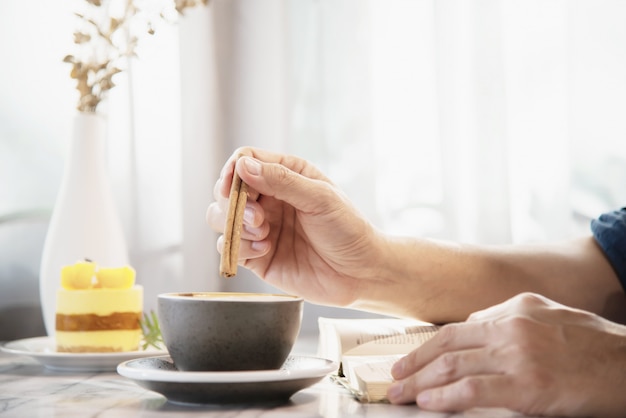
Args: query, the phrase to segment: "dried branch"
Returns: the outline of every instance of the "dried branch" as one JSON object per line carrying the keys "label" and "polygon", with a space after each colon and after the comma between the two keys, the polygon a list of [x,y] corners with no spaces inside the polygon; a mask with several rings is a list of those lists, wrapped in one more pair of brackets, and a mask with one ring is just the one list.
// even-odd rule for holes
{"label": "dried branch", "polygon": [[[63,61],[72,65],[71,78],[76,79],[76,87],[80,95],[77,109],[82,112],[94,112],[109,90],[116,86],[112,78],[124,70],[124,61],[136,55],[140,37],[146,34],[151,35],[155,33],[155,17],[149,15],[134,4],[132,0],[125,0],[120,12],[114,16],[110,13],[115,8],[110,6],[116,0],[85,0],[87,9],[86,13],[75,13],[84,27],[74,33],[74,42],[79,50],[78,53],[66,56]],[[208,4],[208,0],[172,0],[171,5],[179,15],[189,8]],[[158,19],[167,21],[165,13],[159,13]]]}

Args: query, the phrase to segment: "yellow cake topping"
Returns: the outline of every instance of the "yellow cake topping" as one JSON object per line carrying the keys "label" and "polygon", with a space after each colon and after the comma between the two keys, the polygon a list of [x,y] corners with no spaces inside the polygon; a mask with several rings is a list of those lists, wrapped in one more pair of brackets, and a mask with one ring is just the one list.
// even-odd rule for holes
{"label": "yellow cake topping", "polygon": [[109,268],[100,267],[91,261],[81,261],[72,265],[64,266],[61,271],[61,286],[67,290],[72,290],[102,288],[129,289],[134,285],[136,272],[132,267],[128,266]]}
{"label": "yellow cake topping", "polygon": [[95,274],[96,267],[95,263],[88,261],[84,261],[82,262],[78,262],[72,265],[64,266],[61,271],[61,284],[63,288],[68,290],[79,289],[87,289],[92,287],[93,285],[92,281]]}
{"label": "yellow cake topping", "polygon": [[134,285],[135,279],[135,272],[133,268],[129,266],[124,266],[117,268],[100,268],[95,273],[98,284],[103,288],[128,289]]}
{"label": "yellow cake topping", "polygon": [[83,261],[63,267],[61,273],[61,287],[57,293],[56,324],[57,351],[68,352],[133,351],[138,349],[142,334],[140,323],[143,311],[143,288],[135,283],[135,270],[130,266],[103,268],[90,261]]}

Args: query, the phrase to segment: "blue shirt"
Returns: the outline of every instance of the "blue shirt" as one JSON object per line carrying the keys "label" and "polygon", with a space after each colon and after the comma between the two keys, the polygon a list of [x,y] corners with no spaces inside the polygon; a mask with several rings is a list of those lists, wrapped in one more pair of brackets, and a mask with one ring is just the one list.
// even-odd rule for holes
{"label": "blue shirt", "polygon": [[604,252],[617,275],[624,289],[626,290],[626,207],[618,210],[603,214],[597,219],[592,220],[591,225],[592,232],[595,239]]}

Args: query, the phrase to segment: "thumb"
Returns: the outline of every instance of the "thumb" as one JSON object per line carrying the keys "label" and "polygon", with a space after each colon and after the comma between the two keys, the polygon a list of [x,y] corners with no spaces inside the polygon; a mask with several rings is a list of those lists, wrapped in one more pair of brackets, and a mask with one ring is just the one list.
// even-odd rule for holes
{"label": "thumb", "polygon": [[313,211],[321,205],[324,201],[323,195],[327,194],[331,189],[330,184],[325,181],[306,177],[291,170],[282,164],[274,163],[267,163],[248,156],[242,156],[236,163],[236,169],[241,179],[260,194],[273,197],[286,203],[299,210],[307,212]]}

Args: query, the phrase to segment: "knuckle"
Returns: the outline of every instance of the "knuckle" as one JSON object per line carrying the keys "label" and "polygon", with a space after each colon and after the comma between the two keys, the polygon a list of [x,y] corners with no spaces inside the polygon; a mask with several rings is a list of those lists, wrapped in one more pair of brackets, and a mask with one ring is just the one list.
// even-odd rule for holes
{"label": "knuckle", "polygon": [[276,176],[279,182],[283,184],[288,184],[292,182],[293,180],[290,174],[290,171],[285,167],[281,165],[276,165],[275,168]]}
{"label": "knuckle", "polygon": [[233,155],[238,156],[251,156],[255,153],[252,151],[254,151],[252,147],[248,146],[241,146],[243,147],[238,147],[233,153]]}
{"label": "knuckle", "polygon": [[438,372],[440,376],[441,376],[448,380],[452,379],[456,376],[458,368],[459,362],[458,356],[454,353],[443,353],[439,358]]}
{"label": "knuckle", "polygon": [[520,342],[525,341],[532,340],[535,333],[536,323],[534,320],[528,317],[515,315],[517,316],[510,317],[506,319],[506,325],[505,329],[508,329],[511,335],[516,341]]}
{"label": "knuckle", "polygon": [[213,203],[208,206],[205,215],[205,220],[208,225],[213,229],[220,232],[223,228],[224,220],[223,213],[217,203]]}
{"label": "knuckle", "polygon": [[479,377],[474,376],[470,376],[463,379],[459,382],[459,396],[461,400],[465,401],[469,401],[481,398],[484,391],[484,385],[483,380]]}
{"label": "knuckle", "polygon": [[265,222],[258,227],[254,229],[254,232],[253,237],[257,240],[262,240],[268,237],[268,236],[270,232],[270,228],[269,223]]}
{"label": "knuckle", "polygon": [[527,358],[527,350],[526,346],[517,342],[512,342],[502,349],[502,355],[505,357],[512,358],[520,360]]}
{"label": "knuckle", "polygon": [[524,292],[519,294],[515,298],[515,300],[518,305],[523,308],[530,308],[546,304],[543,298],[537,294],[530,292]]}
{"label": "knuckle", "polygon": [[402,361],[403,368],[403,375],[407,375],[410,371],[413,371],[417,369],[417,364],[416,355],[414,351],[413,351],[404,356],[401,361]]}
{"label": "knuckle", "polygon": [[270,165],[270,170],[273,172],[271,178],[275,179],[276,183],[286,186],[291,185],[295,180],[293,176],[291,175],[291,171],[284,166],[278,164]]}
{"label": "knuckle", "polygon": [[443,349],[450,347],[454,343],[458,329],[458,324],[449,324],[444,326],[438,331],[436,335],[438,340],[438,345]]}
{"label": "knuckle", "polygon": [[477,311],[472,313],[468,316],[466,321],[469,322],[475,321],[483,317],[483,315],[484,315],[482,311]]}

